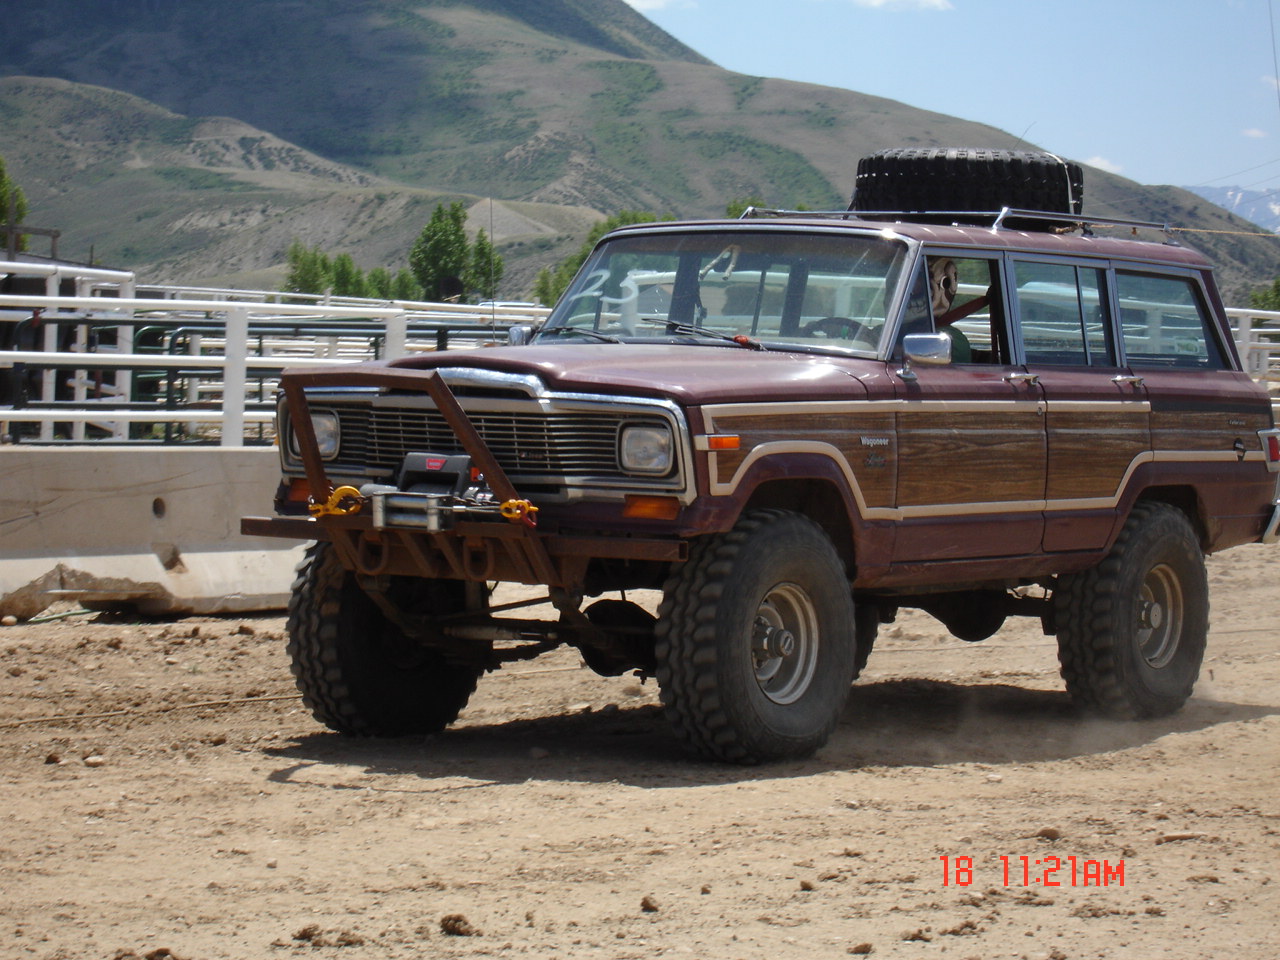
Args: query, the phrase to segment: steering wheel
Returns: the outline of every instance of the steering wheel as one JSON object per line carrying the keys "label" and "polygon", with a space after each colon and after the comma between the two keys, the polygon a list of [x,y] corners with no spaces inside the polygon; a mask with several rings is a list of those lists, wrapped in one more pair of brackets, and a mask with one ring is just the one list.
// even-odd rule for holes
{"label": "steering wheel", "polygon": [[856,340],[865,332],[866,328],[864,323],[849,318],[837,316],[829,316],[811,322],[802,327],[800,332],[804,336],[821,336],[833,339]]}

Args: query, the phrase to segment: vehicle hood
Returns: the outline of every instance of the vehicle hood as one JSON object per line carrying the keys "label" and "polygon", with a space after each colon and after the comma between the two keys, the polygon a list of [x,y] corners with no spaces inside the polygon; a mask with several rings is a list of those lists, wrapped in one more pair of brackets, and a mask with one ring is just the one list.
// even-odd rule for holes
{"label": "vehicle hood", "polygon": [[847,400],[867,396],[866,380],[886,376],[883,361],[778,351],[759,351],[731,345],[601,344],[585,344],[511,347],[446,352],[391,361],[384,366],[400,370],[463,367],[538,376],[551,390],[670,398],[684,405],[769,399],[806,400]]}

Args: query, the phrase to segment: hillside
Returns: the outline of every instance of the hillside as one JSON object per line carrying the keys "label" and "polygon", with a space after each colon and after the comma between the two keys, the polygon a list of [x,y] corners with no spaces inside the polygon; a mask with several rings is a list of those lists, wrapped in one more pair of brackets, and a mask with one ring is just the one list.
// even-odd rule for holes
{"label": "hillside", "polygon": [[[0,97],[0,148],[33,201],[33,216],[75,235],[94,233],[99,256],[133,266],[156,265],[222,278],[267,266],[287,247],[290,221],[302,238],[377,253],[406,249],[436,200],[449,195],[571,206],[567,235],[556,225],[498,237],[511,264],[507,295],[522,295],[518,284],[568,245],[585,208],[606,212],[630,207],[683,216],[719,215],[728,200],[754,195],[779,206],[842,207],[849,197],[857,157],[886,146],[1027,146],[1001,130],[850,91],[733,74],[683,46],[619,0],[366,0],[358,5],[327,0],[231,0],[214,6],[182,0],[107,0],[87,7],[72,0],[46,0],[8,11],[0,46],[3,74],[48,76],[113,88],[150,101],[100,99],[95,118],[111,136],[79,147],[98,156],[70,165],[36,109]],[[1086,212],[1152,218],[1225,233],[1196,234],[1198,244],[1221,262],[1227,287],[1238,291],[1273,279],[1275,242],[1234,236],[1253,227],[1176,188],[1148,188],[1091,169],[1086,180]],[[155,133],[132,117],[155,104],[169,112],[169,124],[230,124],[194,118],[233,117],[245,130],[225,142],[264,138],[272,150],[293,150],[330,174],[267,182],[257,162],[229,149],[214,157],[183,147],[180,168],[197,171],[197,185],[171,173],[161,185],[168,213],[127,223],[117,219],[128,190],[153,195],[127,178],[154,179]],[[72,181],[94,203],[59,201]],[[146,142],[130,167],[123,158],[135,133]],[[234,190],[218,191],[206,172],[232,178]],[[353,251],[365,267],[382,261]],[[266,213],[253,206],[267,189]]]}
{"label": "hillside", "polygon": [[10,172],[32,200],[31,222],[63,229],[60,255],[135,269],[151,282],[220,283],[275,287],[282,278],[285,252],[294,238],[335,252],[348,251],[364,266],[405,266],[408,249],[438,203],[459,199],[476,207],[474,221],[499,238],[508,254],[529,262],[509,270],[514,290],[529,285],[539,264],[557,259],[576,246],[599,214],[581,206],[512,202],[482,203],[468,195],[408,187],[320,157],[234,119],[183,117],[129,94],[60,80],[0,77],[0,142]]}

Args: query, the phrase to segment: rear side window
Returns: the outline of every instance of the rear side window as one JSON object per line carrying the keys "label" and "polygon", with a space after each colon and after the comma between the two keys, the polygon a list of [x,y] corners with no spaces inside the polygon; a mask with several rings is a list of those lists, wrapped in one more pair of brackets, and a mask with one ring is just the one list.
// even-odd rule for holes
{"label": "rear side window", "polygon": [[1189,278],[1116,271],[1116,282],[1127,362],[1133,366],[1161,366],[1198,369],[1222,369],[1225,364],[1208,315],[1195,282]]}
{"label": "rear side window", "polygon": [[1033,364],[1056,364],[1082,366],[1115,366],[1114,351],[1107,323],[1102,269],[1063,263],[1028,261],[1017,261],[1014,266],[1019,319],[1026,361]]}

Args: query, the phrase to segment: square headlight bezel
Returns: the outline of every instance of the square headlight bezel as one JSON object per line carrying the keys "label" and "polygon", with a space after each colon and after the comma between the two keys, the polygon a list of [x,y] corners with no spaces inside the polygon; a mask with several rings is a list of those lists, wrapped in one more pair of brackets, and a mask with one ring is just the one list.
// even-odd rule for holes
{"label": "square headlight bezel", "polygon": [[[321,460],[330,461],[335,460],[341,449],[341,425],[338,413],[332,410],[314,410],[309,411]],[[287,421],[288,452],[291,458],[301,461],[301,454],[296,433],[293,428],[291,421]]]}
{"label": "square headlight bezel", "polygon": [[[641,476],[660,477],[669,475],[676,466],[676,446],[674,433],[668,424],[647,421],[624,423],[619,428],[617,457],[620,468],[627,473]],[[653,453],[637,459],[634,444],[644,443],[646,436],[650,443],[662,447],[660,462],[653,463]],[[649,465],[640,461],[649,460]]]}

